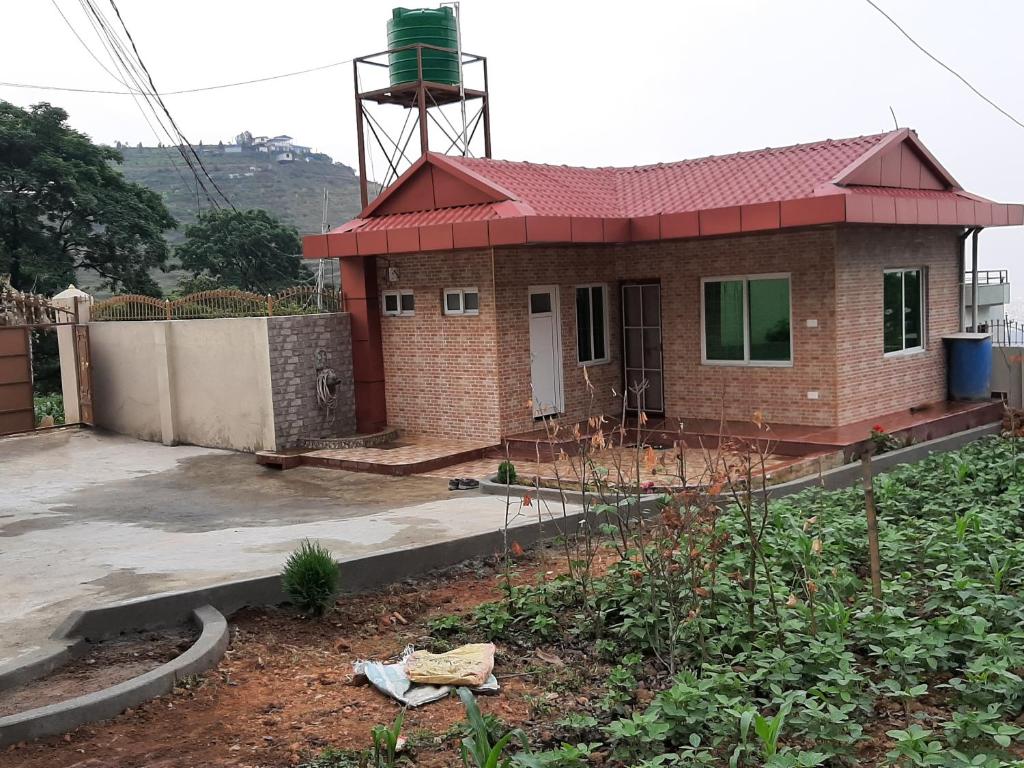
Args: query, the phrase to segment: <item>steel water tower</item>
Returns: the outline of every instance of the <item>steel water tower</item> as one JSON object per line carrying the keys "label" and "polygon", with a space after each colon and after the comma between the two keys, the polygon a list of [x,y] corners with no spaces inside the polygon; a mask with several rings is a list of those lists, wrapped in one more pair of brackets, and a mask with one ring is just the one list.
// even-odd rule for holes
{"label": "steel water tower", "polygon": [[[361,203],[364,208],[374,196],[394,182],[409,165],[429,150],[446,154],[491,157],[491,148],[486,58],[462,51],[459,3],[446,3],[437,8],[408,9],[395,8],[387,25],[388,50],[355,59],[353,63]],[[418,136],[419,152],[410,147],[414,136]],[[376,167],[376,158],[380,158],[381,168]],[[380,177],[371,180],[367,173]]]}

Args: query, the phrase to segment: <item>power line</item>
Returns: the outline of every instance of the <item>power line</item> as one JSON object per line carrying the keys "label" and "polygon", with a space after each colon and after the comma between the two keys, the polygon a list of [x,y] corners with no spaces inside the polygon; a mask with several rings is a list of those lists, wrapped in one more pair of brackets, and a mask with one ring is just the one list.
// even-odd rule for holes
{"label": "power line", "polygon": [[120,78],[105,65],[80,35],[58,4],[56,0],[51,0],[51,3],[72,33],[78,41],[94,61],[113,79],[126,88],[130,88],[130,86]]}
{"label": "power line", "polygon": [[[164,91],[163,96],[173,96],[204,92],[262,83],[321,71],[352,63],[353,58],[295,71],[247,80],[186,89]],[[133,95],[133,90],[121,91],[108,89],[84,88],[0,81],[0,86],[18,88],[80,93],[111,95]]]}
{"label": "power line", "polygon": [[953,75],[979,97],[1002,114],[1020,127],[1024,128],[1024,123],[985,95],[955,70],[926,49],[889,15],[872,0],[864,0],[883,16],[905,37],[918,49],[936,63]]}
{"label": "power line", "polygon": [[150,87],[152,94],[169,120],[177,135],[184,141],[203,173],[223,200],[234,210],[234,206],[217,184],[208,171],[191,143],[179,128],[173,117],[163,101],[156,87],[151,74],[144,63],[135,42],[122,17],[115,0],[109,0],[110,4],[114,11],[126,35],[135,55],[135,59],[142,70]]}

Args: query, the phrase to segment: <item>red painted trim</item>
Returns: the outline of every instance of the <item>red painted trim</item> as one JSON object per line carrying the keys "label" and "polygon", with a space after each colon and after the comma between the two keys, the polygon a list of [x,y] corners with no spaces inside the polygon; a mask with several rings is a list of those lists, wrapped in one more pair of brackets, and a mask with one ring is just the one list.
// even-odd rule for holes
{"label": "red painted trim", "polygon": [[436,250],[444,250],[454,248],[453,228],[452,224],[439,224],[435,225],[426,225],[419,228],[421,249],[425,251]]}
{"label": "red painted trim", "polygon": [[378,255],[387,253],[387,230],[371,230],[369,231],[360,231],[356,232],[356,243],[359,256]]}
{"label": "red painted trim", "polygon": [[387,252],[393,254],[415,252],[421,251],[420,240],[420,228],[409,228],[385,230],[387,235]]}
{"label": "red painted trim", "polygon": [[901,198],[897,197],[895,200],[895,210],[896,220],[898,224],[918,224],[918,207],[914,198]]}
{"label": "red painted trim", "polygon": [[555,242],[564,243],[572,241],[572,230],[570,217],[559,217],[547,216],[545,217],[525,217],[527,242]]}
{"label": "red painted trim", "polygon": [[917,223],[924,225],[936,225],[939,223],[938,210],[938,201],[934,199],[922,198],[917,200]]}
{"label": "red painted trim", "polygon": [[1011,204],[1006,206],[1007,208],[1007,221],[1008,225],[1020,225],[1024,224],[1024,205]]}
{"label": "red painted trim", "polygon": [[571,217],[571,236],[572,242],[579,243],[599,243],[603,241],[603,228],[602,219],[598,217]]}
{"label": "red painted trim", "polygon": [[956,202],[956,223],[960,225],[972,226],[976,224],[976,221],[973,201],[968,199],[958,199]]}
{"label": "red painted trim", "polygon": [[487,222],[488,226],[489,242],[491,246],[524,244],[527,242],[526,217],[518,217],[506,219],[498,219]]}
{"label": "red painted trim", "polygon": [[630,239],[635,242],[659,240],[662,238],[661,231],[661,216],[656,214],[653,215],[630,218]]}
{"label": "red painted trim", "polygon": [[975,222],[977,226],[990,226],[993,220],[991,204],[987,203],[975,202],[974,206]]}
{"label": "red painted trim", "polygon": [[780,226],[784,228],[789,227],[806,226],[847,221],[846,204],[847,194],[838,194],[797,200],[783,201],[780,206]]}
{"label": "red painted trim", "polygon": [[488,221],[476,221],[472,222],[456,222],[452,224],[453,248],[471,248],[486,247],[490,245],[488,226]]}
{"label": "red painted trim", "polygon": [[661,239],[669,239],[695,237],[700,234],[699,225],[699,216],[697,212],[684,212],[682,213],[661,214],[660,218],[661,224]]}
{"label": "red painted trim", "polygon": [[630,241],[630,218],[605,218],[603,221],[603,230],[604,242],[609,243],[626,243]]}
{"label": "red painted trim", "polygon": [[333,258],[337,257],[342,258],[347,257],[356,256],[358,252],[356,242],[356,236],[355,232],[345,232],[343,233],[329,233],[327,237],[329,255]]}
{"label": "red painted trim", "polygon": [[848,222],[869,223],[873,222],[872,204],[869,196],[861,194],[851,194],[846,196],[846,219]]}
{"label": "red painted trim", "polygon": [[745,232],[752,231],[776,229],[780,228],[781,214],[781,205],[776,202],[745,205],[741,207],[741,230]]}
{"label": "red painted trim", "polygon": [[367,218],[371,216],[375,210],[382,205],[399,190],[405,181],[417,172],[423,166],[428,163],[429,153],[419,158],[391,185],[382,192],[361,211],[358,218]]}
{"label": "red painted trim", "polygon": [[733,206],[699,211],[699,230],[701,236],[717,235],[735,233],[741,231],[741,214],[739,206]]}
{"label": "red painted trim", "polygon": [[302,238],[302,248],[303,258],[308,259],[319,259],[328,258],[328,247],[326,235],[321,234],[319,235],[307,235]]}

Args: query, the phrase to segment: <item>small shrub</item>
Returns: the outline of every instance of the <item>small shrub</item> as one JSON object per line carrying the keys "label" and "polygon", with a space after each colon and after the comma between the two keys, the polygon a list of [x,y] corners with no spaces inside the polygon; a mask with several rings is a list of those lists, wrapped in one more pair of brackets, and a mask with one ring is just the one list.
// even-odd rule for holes
{"label": "small shrub", "polygon": [[498,466],[497,479],[498,483],[508,485],[516,484],[517,479],[517,474],[513,463],[509,460],[505,460]]}
{"label": "small shrub", "polygon": [[871,427],[869,438],[874,445],[876,454],[884,453],[901,447],[898,439],[891,434],[885,431],[883,426],[877,424]]}
{"label": "small shrub", "polygon": [[339,586],[339,578],[337,566],[330,552],[317,542],[306,540],[289,556],[282,574],[283,589],[295,605],[306,614],[320,617],[331,606],[338,592]]}

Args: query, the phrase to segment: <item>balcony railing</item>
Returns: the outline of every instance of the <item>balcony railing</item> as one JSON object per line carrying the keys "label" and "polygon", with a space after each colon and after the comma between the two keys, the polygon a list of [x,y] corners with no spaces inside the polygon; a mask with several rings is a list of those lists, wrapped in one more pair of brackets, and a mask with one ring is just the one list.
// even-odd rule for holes
{"label": "balcony railing", "polygon": [[[1010,318],[1004,318],[990,321],[986,323],[979,323],[977,331],[984,333],[990,333],[994,346],[1024,346],[1024,323]],[[973,330],[969,326],[967,330]]]}
{"label": "balcony railing", "polygon": [[[1008,283],[1008,270],[979,270],[977,274],[977,283],[980,285],[989,285],[1004,284]],[[964,283],[971,284],[973,276],[971,271],[965,272]]]}

